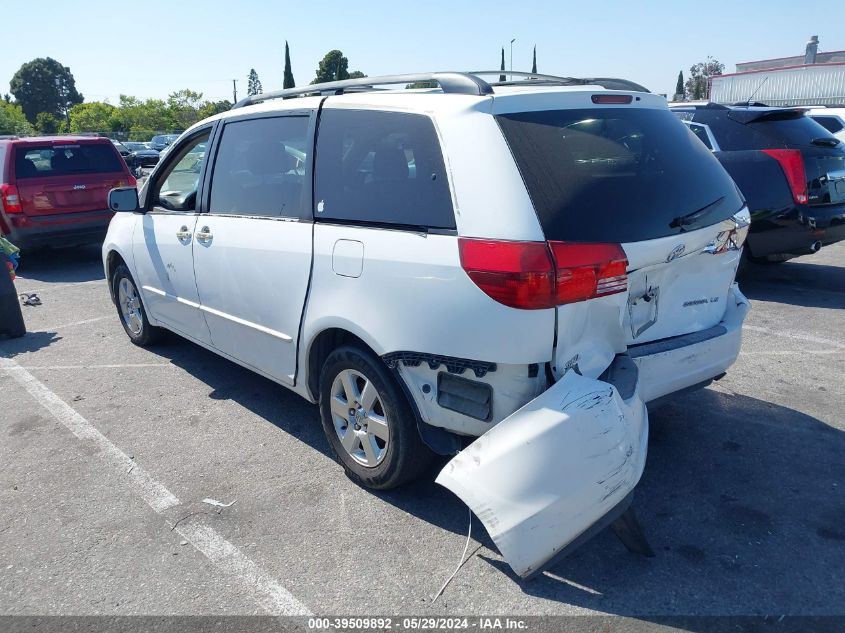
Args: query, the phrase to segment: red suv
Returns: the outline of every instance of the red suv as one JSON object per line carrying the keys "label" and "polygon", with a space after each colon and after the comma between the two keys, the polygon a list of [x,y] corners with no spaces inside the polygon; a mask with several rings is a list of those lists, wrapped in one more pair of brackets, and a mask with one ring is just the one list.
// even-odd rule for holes
{"label": "red suv", "polygon": [[135,186],[135,179],[130,173],[126,164],[108,138],[76,136],[15,138],[0,140],[0,231],[22,250],[42,246],[71,246],[100,241],[104,238],[112,215],[107,203],[108,192],[114,187]]}

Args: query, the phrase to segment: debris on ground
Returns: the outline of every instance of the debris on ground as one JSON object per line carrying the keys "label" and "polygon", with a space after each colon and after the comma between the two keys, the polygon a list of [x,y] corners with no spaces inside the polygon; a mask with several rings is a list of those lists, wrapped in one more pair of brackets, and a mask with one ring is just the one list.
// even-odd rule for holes
{"label": "debris on ground", "polygon": [[214,499],[206,498],[201,501],[207,504],[223,508],[227,508],[233,505],[235,503],[234,499],[232,502],[226,503],[221,502]]}

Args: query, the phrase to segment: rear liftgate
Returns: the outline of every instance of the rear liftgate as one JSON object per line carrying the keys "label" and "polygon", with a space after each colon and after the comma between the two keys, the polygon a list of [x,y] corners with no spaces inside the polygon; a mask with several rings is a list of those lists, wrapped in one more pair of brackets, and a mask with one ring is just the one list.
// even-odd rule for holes
{"label": "rear liftgate", "polygon": [[552,387],[495,426],[452,459],[435,479],[462,499],[479,518],[511,568],[524,579],[538,574],[610,524],[628,548],[648,556],[653,554],[638,529],[637,521],[628,510],[633,490],[642,473],[647,452],[648,421],[646,407],[638,395],[636,365],[624,354],[597,380],[581,376],[571,369]]}

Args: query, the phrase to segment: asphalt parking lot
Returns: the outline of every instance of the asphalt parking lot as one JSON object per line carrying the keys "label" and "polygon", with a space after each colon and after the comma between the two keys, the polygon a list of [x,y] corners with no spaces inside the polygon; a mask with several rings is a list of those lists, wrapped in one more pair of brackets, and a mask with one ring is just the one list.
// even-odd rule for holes
{"label": "asphalt parking lot", "polygon": [[[845,609],[845,274],[845,242],[791,262],[752,269],[740,282],[752,302],[739,361],[723,380],[651,413],[651,452],[633,504],[657,557],[648,560],[629,553],[607,530],[541,578],[523,583],[511,574],[478,520],[472,521],[471,557],[435,604],[431,599],[457,564],[466,543],[467,507],[431,480],[385,494],[356,487],[330,457],[316,408],[283,388],[176,337],[149,351],[131,345],[109,300],[97,248],[26,255],[17,282],[18,292],[37,292],[44,304],[25,308],[28,336],[0,343],[0,614],[238,614],[271,613],[357,614],[619,614],[646,620],[672,614],[844,615]],[[202,501],[209,498],[231,506],[219,507]]]}

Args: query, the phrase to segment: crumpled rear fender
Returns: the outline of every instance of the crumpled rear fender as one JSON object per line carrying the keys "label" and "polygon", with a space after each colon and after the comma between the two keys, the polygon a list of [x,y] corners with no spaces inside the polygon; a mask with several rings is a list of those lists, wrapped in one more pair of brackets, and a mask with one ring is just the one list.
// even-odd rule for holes
{"label": "crumpled rear fender", "polygon": [[591,528],[606,521],[629,498],[643,471],[647,448],[648,422],[646,409],[636,389],[625,401],[612,384],[569,371],[549,389],[495,426],[452,459],[435,480],[459,496],[480,519],[507,562],[519,576],[528,577],[538,573]]}

